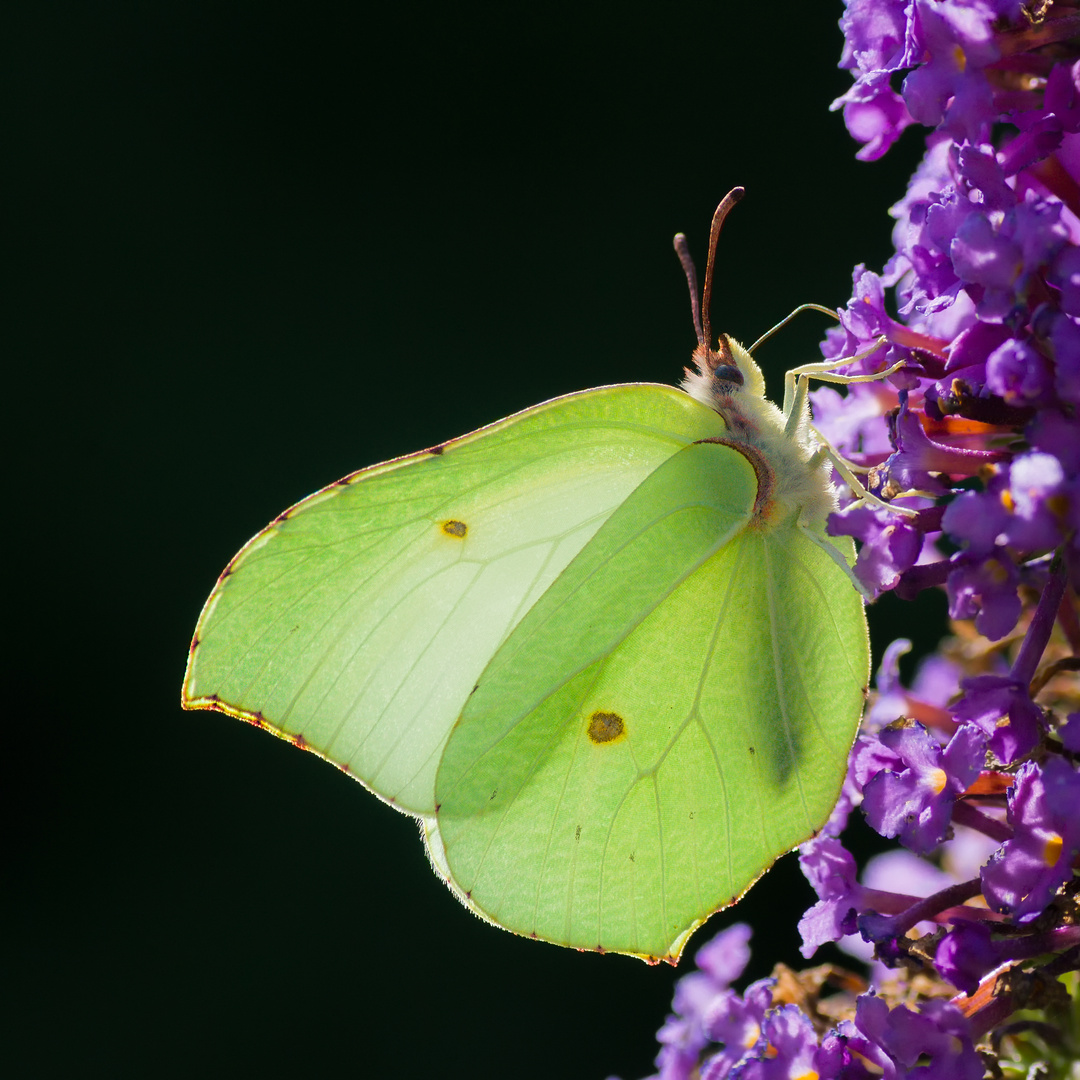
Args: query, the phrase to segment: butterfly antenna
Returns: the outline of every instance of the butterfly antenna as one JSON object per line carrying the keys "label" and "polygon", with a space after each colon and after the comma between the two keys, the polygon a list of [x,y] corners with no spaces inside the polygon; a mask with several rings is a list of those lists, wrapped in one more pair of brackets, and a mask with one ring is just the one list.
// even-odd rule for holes
{"label": "butterfly antenna", "polygon": [[699,342],[704,343],[708,349],[711,345],[710,308],[716,249],[721,228],[727,215],[733,207],[745,194],[743,187],[735,187],[726,195],[717,208],[713,217],[710,232],[709,249],[704,288],[701,304],[703,335],[699,331]]}
{"label": "butterfly antenna", "polygon": [[673,243],[689,285],[692,314],[698,345],[708,345],[702,328],[700,302],[696,271],[692,258],[688,250],[686,236],[682,233],[676,233]]}

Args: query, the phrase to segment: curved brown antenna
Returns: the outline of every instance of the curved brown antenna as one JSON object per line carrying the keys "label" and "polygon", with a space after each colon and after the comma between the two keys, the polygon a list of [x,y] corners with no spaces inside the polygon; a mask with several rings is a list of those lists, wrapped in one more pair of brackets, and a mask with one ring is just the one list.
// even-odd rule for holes
{"label": "curved brown antenna", "polygon": [[673,242],[674,248],[678,256],[688,283],[689,288],[693,320],[698,344],[707,346],[707,342],[702,329],[700,303],[696,271],[693,261],[688,249],[685,233],[676,233]]}
{"label": "curved brown antenna", "polygon": [[708,258],[706,268],[705,282],[701,305],[704,337],[706,346],[711,348],[710,306],[715,257],[720,230],[727,215],[733,207],[745,194],[743,187],[734,187],[724,198],[716,209],[711,223]]}

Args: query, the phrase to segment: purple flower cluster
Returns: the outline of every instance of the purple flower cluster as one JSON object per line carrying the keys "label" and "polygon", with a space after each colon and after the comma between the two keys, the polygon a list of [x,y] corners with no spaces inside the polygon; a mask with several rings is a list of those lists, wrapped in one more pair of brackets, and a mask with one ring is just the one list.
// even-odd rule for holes
{"label": "purple flower cluster", "polygon": [[[866,474],[866,489],[907,513],[853,498],[830,520],[830,532],[859,541],[855,573],[869,592],[895,590],[906,599],[929,587],[945,587],[953,620],[972,620],[979,636],[1005,645],[953,665],[953,687],[942,695],[942,657],[937,657],[931,698],[904,692],[895,675],[895,655],[886,655],[877,700],[853,753],[845,797],[824,834],[803,848],[802,866],[821,898],[802,921],[805,951],[858,930],[880,963],[921,966],[963,992],[974,993],[995,968],[1045,951],[1078,960],[1074,926],[1080,795],[1075,748],[1080,730],[1076,687],[1053,698],[1052,676],[1077,669],[1080,635],[1075,603],[1080,566],[1080,11],[1075,0],[848,0],[841,24],[847,39],[841,65],[853,71],[855,85],[837,102],[865,160],[877,158],[913,123],[934,129],[906,195],[893,208],[895,253],[880,275],[857,267],[853,298],[821,349],[827,357],[862,356],[852,373],[870,373],[904,361],[886,383],[852,384],[844,397],[828,387],[813,394],[818,430]],[[934,852],[947,861],[959,827],[996,846],[976,875],[947,880],[921,900],[857,879],[855,863],[837,839],[850,807],[860,801],[869,825],[909,849],[906,881],[920,880],[909,863]],[[988,1015],[999,1016],[1010,997],[1002,992]],[[915,958],[911,941],[934,942]],[[895,293],[896,318],[887,312],[889,290]]]}
{"label": "purple flower cluster", "polygon": [[[914,122],[935,128],[905,197],[893,207],[895,253],[881,275],[857,267],[854,296],[822,348],[830,360],[863,353],[859,374],[906,362],[887,384],[854,384],[844,398],[828,387],[813,394],[819,429],[853,462],[867,470],[870,491],[918,513],[912,518],[858,503],[834,517],[830,530],[862,542],[856,572],[866,588],[910,597],[926,586],[946,585],[953,618],[975,618],[978,631],[995,641],[1008,635],[1020,616],[1019,586],[1043,587],[1051,553],[1061,551],[1074,586],[1080,578],[1080,77],[1080,12],[1073,3],[1023,3],[1006,0],[849,0],[842,23],[847,43],[841,64],[855,73],[854,87],[837,102],[853,135],[865,144],[860,157],[877,158]],[[895,288],[898,318],[886,312],[886,289]]]}
{"label": "purple flower cluster", "polygon": [[[933,656],[909,692],[901,686],[896,667],[907,642],[896,642],[887,652],[878,676],[878,699],[868,715],[851,756],[844,796],[823,832],[801,848],[800,864],[819,898],[800,923],[806,957],[822,944],[857,934],[874,947],[873,957],[888,967],[916,964],[964,992],[973,993],[982,978],[1007,961],[1067,950],[1070,963],[1080,963],[1080,879],[1080,770],[1064,739],[1080,713],[1073,712],[1053,733],[1039,731],[1024,760],[1002,761],[995,749],[1015,747],[1015,740],[998,741],[1013,725],[1003,700],[973,720],[980,692],[955,693],[962,684],[1004,683],[1004,693],[1020,696],[1007,680],[984,676],[962,679],[960,666]],[[868,874],[859,883],[856,863],[839,838],[852,807],[860,802],[866,821],[883,836],[898,839],[907,851],[893,853],[887,874]],[[1050,636],[1064,583],[1064,572],[1058,571],[1033,614],[1024,643],[1040,655]],[[1080,688],[1063,681],[1049,714],[1057,718],[1062,703],[1076,701]],[[1078,665],[1069,660],[1052,664],[1045,675],[1077,670]],[[941,870],[917,856],[937,855]],[[985,694],[992,701],[1003,689],[994,684]],[[910,895],[913,887],[930,895]]]}
{"label": "purple flower cluster", "polygon": [[[953,1003],[937,1001],[918,1013],[901,1003],[893,1007],[875,993],[862,993],[851,1006],[852,1019],[842,1019],[823,1032],[818,994],[826,978],[837,974],[820,970],[797,975],[786,970],[750,985],[741,995],[730,988],[749,958],[749,927],[738,923],[724,931],[700,950],[695,960],[701,970],[684,978],[676,989],[675,1012],[658,1034],[662,1047],[657,1059],[659,1080],[842,1080],[869,1080],[876,1075],[891,1079],[912,1074],[917,1067],[920,1080],[981,1080],[984,1068],[974,1044],[971,1020]],[[850,1005],[850,992],[841,994]]]}
{"label": "purple flower cluster", "polygon": [[[1074,1075],[1080,1037],[1057,1023],[1070,994],[1080,997],[1080,628],[1075,595],[1080,579],[1080,3],[1076,0],[845,0],[843,67],[854,73],[854,87],[836,102],[866,161],[880,156],[913,124],[929,128],[926,155],[893,212],[895,253],[880,275],[858,266],[851,300],[821,349],[828,360],[859,357],[842,372],[867,375],[904,362],[889,378],[812,394],[816,427],[862,476],[877,501],[851,496],[828,527],[859,542],[855,573],[868,592],[913,597],[927,587],[947,590],[955,635],[923,662],[910,689],[898,677],[902,640],[887,649],[838,806],[824,829],[799,851],[802,870],[819,897],[800,922],[805,957],[831,942],[870,965],[869,981],[829,966],[796,973],[785,968],[737,993],[731,987],[749,958],[747,927],[731,926],[697,953],[698,971],[680,981],[656,1063],[663,1079],[868,1080],[869,1076],[980,1079],[988,1066],[996,1076]],[[860,868],[840,837],[856,806],[874,830],[902,845]]]}

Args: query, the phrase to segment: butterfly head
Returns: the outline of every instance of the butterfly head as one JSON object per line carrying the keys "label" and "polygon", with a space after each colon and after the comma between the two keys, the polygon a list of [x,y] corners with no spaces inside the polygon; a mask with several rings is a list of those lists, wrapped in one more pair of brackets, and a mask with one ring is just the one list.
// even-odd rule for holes
{"label": "butterfly head", "polygon": [[742,397],[763,397],[765,390],[763,375],[759,367],[748,352],[738,342],[724,334],[720,334],[716,350],[699,343],[693,354],[696,371],[687,369],[683,387],[694,396],[713,408],[718,400]]}

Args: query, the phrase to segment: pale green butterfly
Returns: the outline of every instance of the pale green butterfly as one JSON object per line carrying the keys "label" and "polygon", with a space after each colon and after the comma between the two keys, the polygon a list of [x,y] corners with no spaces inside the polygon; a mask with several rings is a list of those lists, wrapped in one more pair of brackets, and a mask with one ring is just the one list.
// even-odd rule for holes
{"label": "pale green butterfly", "polygon": [[836,504],[830,464],[857,486],[846,467],[815,439],[806,398],[808,374],[829,379],[830,364],[810,365],[787,374],[784,412],[765,400],[762,373],[747,351],[725,336],[709,348],[709,302],[719,225],[743,189],[734,189],[714,215],[702,305],[683,236],[675,240],[690,286],[698,346],[681,390],[653,383],[606,386],[554,399],[434,448],[355,472],[293,506],[247,543],[225,570],[203,609],[191,647],[182,698],[185,708],[212,708],[248,720],[332,761],[396,808],[418,817],[432,866],[475,914],[517,933],[573,947],[675,961],[693,930],[711,913],[734,902],[778,857],[820,830],[837,800],[868,685],[868,638],[862,599],[851,582],[851,541],[827,538],[824,519]]}

